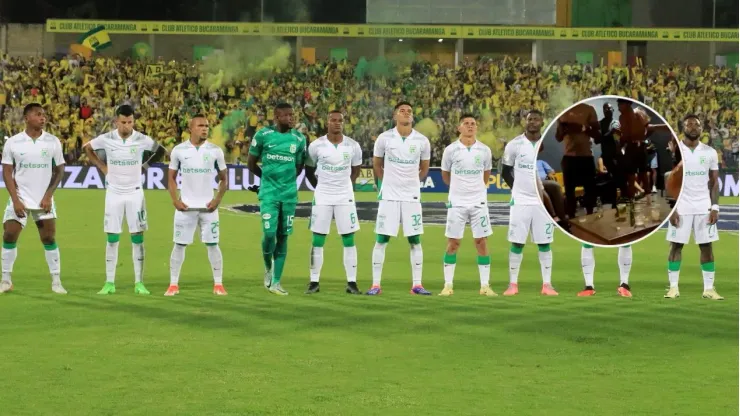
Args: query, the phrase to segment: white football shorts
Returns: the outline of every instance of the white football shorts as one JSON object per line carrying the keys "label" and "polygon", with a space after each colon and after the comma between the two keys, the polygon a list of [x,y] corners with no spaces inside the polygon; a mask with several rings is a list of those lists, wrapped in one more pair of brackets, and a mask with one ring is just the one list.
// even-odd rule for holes
{"label": "white football shorts", "polygon": [[147,217],[145,199],[143,190],[140,189],[135,192],[126,194],[120,194],[109,191],[106,191],[104,222],[104,232],[110,234],[120,234],[122,231],[122,224],[125,217],[130,233],[139,233],[147,230]]}
{"label": "white football shorts", "polygon": [[381,200],[379,203],[375,229],[376,234],[394,237],[398,235],[399,227],[402,223],[404,236],[409,237],[423,234],[422,206],[420,202],[404,201],[397,201]]}
{"label": "white football shorts", "polygon": [[667,241],[682,244],[688,244],[693,230],[694,237],[695,244],[704,244],[714,242],[719,240],[719,236],[716,224],[712,225],[708,224],[709,213],[705,214],[691,215],[679,215],[679,219],[678,228],[668,223]]}
{"label": "white football shorts", "polygon": [[518,205],[510,207],[508,241],[512,243],[525,244],[528,236],[531,231],[531,239],[534,244],[547,244],[552,243],[554,235],[554,230],[556,226],[549,215],[541,205]]}
{"label": "white football shorts", "polygon": [[38,210],[26,211],[26,216],[20,219],[16,214],[11,201],[9,199],[4,214],[3,223],[10,221],[15,221],[21,224],[22,228],[26,226],[29,216],[34,223],[42,220],[57,219],[55,204],[52,198],[52,207],[50,212],[48,213]]}
{"label": "white football shorts", "polygon": [[173,238],[174,243],[182,245],[187,245],[192,244],[195,231],[198,226],[200,230],[201,242],[208,244],[219,243],[219,219],[218,210],[211,212],[187,211],[175,211],[174,219]]}
{"label": "white football shorts", "polygon": [[477,239],[487,237],[492,234],[488,204],[462,207],[448,207],[445,237],[455,239],[463,239],[466,224],[470,224],[473,238]]}
{"label": "white football shorts", "polygon": [[358,222],[356,206],[354,204],[350,205],[316,205],[312,206],[311,218],[309,227],[312,233],[328,235],[331,227],[332,217],[335,221],[338,234],[343,235],[350,234],[359,231],[360,227]]}

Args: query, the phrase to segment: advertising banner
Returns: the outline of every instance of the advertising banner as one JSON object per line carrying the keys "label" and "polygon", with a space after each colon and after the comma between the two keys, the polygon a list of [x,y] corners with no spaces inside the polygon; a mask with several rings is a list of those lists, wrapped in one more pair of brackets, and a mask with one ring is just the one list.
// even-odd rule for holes
{"label": "advertising banner", "polygon": [[84,33],[92,29],[102,27],[110,34],[142,34],[200,35],[269,36],[355,37],[376,38],[436,38],[507,39],[583,40],[670,41],[738,42],[738,29],[628,28],[568,28],[537,26],[478,26],[448,25],[376,25],[281,23],[198,22],[121,21],[50,19],[46,23],[46,32],[59,33]]}

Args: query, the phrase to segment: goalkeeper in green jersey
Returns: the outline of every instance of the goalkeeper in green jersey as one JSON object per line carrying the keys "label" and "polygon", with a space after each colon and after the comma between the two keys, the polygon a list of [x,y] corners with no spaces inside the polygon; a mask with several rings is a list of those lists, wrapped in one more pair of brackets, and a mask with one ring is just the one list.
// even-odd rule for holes
{"label": "goalkeeper in green jersey", "polygon": [[[292,233],[295,211],[298,198],[296,181],[298,175],[303,169],[306,152],[306,140],[303,135],[294,129],[294,113],[290,104],[282,103],[275,107],[274,126],[264,128],[257,132],[251,142],[247,164],[249,170],[260,179],[260,186],[248,188],[258,193],[263,234],[262,243],[263,258],[265,266],[264,285],[272,293],[279,295],[288,295],[280,283],[287,255],[287,238]],[[257,166],[260,160],[262,166]]]}

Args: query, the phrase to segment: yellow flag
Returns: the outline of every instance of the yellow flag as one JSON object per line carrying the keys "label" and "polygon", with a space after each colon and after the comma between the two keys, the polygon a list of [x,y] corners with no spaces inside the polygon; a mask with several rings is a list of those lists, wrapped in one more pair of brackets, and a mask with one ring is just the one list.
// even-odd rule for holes
{"label": "yellow flag", "polygon": [[94,51],[97,51],[109,47],[111,44],[111,40],[107,32],[103,26],[99,26],[95,28],[82,35],[79,40],[79,44],[80,44]]}

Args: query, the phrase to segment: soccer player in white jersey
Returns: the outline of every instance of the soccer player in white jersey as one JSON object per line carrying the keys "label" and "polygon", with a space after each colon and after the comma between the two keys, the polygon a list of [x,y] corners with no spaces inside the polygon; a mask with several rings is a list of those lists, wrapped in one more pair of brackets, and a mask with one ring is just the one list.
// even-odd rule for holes
{"label": "soccer player in white jersey", "polygon": [[[213,295],[228,295],[222,283],[223,271],[223,257],[219,245],[219,222],[218,207],[228,187],[227,176],[227,167],[222,149],[208,141],[209,126],[207,118],[202,115],[195,115],[189,122],[190,140],[177,145],[171,152],[168,174],[168,188],[173,204],[176,209],[174,217],[174,245],[170,260],[170,284],[164,296],[174,296],[179,294],[179,279],[187,245],[192,244],[195,231],[199,227],[202,242],[206,245],[208,259],[211,266],[214,282]],[[214,197],[213,182],[215,176],[218,180],[218,192]],[[177,175],[179,171],[181,178],[181,191],[178,197]]]}
{"label": "soccer player in white jersey", "polygon": [[[107,235],[106,258],[106,282],[99,294],[115,294],[115,277],[118,258],[118,248],[124,217],[126,218],[132,243],[132,254],[135,278],[135,294],[150,294],[143,283],[144,245],[143,233],[147,228],[147,219],[144,194],[142,183],[142,170],[165,154],[165,150],[151,138],[133,129],[134,123],[134,109],[128,105],[122,105],[116,111],[116,128],[91,140],[83,146],[91,163],[97,167],[105,176],[106,187],[104,231]],[[106,163],[102,162],[95,152],[99,150],[105,150]],[[144,151],[150,151],[154,154],[144,163],[142,163]]]}
{"label": "soccer player in white jersey", "polygon": [[714,287],[715,266],[712,246],[712,242],[718,241],[719,237],[716,224],[718,220],[719,209],[718,158],[716,151],[711,147],[700,142],[699,139],[702,133],[702,122],[696,115],[688,115],[683,119],[684,131],[684,138],[679,144],[682,156],[683,172],[683,186],[675,210],[669,220],[667,239],[670,243],[670,250],[668,258],[668,272],[670,287],[664,298],[676,299],[680,296],[678,285],[683,246],[689,242],[693,230],[694,240],[699,246],[701,266],[704,284],[703,298],[714,300],[723,300]]}
{"label": "soccer player in white jersey", "polygon": [[0,283],[0,293],[8,292],[14,289],[11,276],[17,255],[17,241],[30,215],[37,226],[40,238],[45,250],[45,256],[52,280],[52,291],[59,294],[67,294],[61,283],[60,274],[60,253],[55,239],[56,229],[56,212],[53,195],[63,177],[65,163],[59,139],[43,130],[46,122],[45,111],[39,103],[32,103],[25,106],[23,112],[26,126],[25,131],[6,140],[2,153],[3,179],[10,197],[3,217],[2,276]]}
{"label": "soccer player in white jersey", "polygon": [[357,217],[354,193],[354,183],[359,174],[362,161],[362,151],[360,145],[353,139],[343,135],[344,116],[340,111],[331,111],[328,116],[328,131],[326,135],[315,140],[308,146],[308,156],[305,168],[307,180],[315,187],[310,226],[313,237],[310,258],[310,280],[306,293],[310,294],[320,292],[319,280],[323,261],[323,249],[326,237],[330,229],[332,218],[334,218],[338,232],[342,237],[344,264],[347,279],[346,294],[361,294],[356,282],[357,262],[357,252],[353,235],[360,229]]}
{"label": "soccer player in white jersey", "polygon": [[440,296],[453,296],[453,282],[458,250],[465,231],[466,224],[470,224],[477,253],[480,282],[480,294],[486,296],[498,296],[489,286],[490,274],[490,257],[487,245],[487,239],[492,233],[487,198],[488,183],[492,166],[492,156],[490,148],[476,139],[477,125],[475,117],[471,114],[463,114],[460,119],[458,130],[460,134],[459,139],[446,147],[443,153],[441,170],[443,180],[449,187],[447,221],[445,235],[448,239],[444,260],[444,276],[445,284]]}
{"label": "soccer player in white jersey", "polygon": [[[585,288],[576,295],[580,297],[593,296],[596,294],[594,283],[595,259],[593,252],[593,246],[588,244],[583,244],[581,251],[581,262],[585,283]],[[630,245],[619,247],[618,252],[618,263],[620,274],[620,284],[617,289],[617,295],[624,297],[632,297],[631,290],[629,283],[629,276],[632,264],[632,249]]]}
{"label": "soccer player in white jersey", "polygon": [[394,109],[395,128],[381,133],[375,141],[373,157],[373,169],[379,191],[379,203],[375,230],[376,240],[372,256],[372,268],[373,280],[372,287],[368,290],[367,295],[377,295],[381,293],[381,280],[386,248],[391,237],[397,236],[399,227],[402,223],[404,233],[410,245],[410,255],[412,275],[412,294],[421,295],[432,295],[422,285],[422,276],[423,254],[420,237],[423,233],[422,210],[420,199],[420,180],[426,177],[429,169],[431,148],[428,138],[412,128],[413,122],[413,107],[407,102],[399,102]]}
{"label": "soccer player in white jersey", "polygon": [[518,275],[523,256],[522,252],[528,236],[531,232],[533,242],[538,245],[540,265],[543,283],[541,295],[554,296],[558,295],[551,283],[552,254],[550,246],[552,242],[555,225],[551,218],[542,206],[543,199],[546,206],[551,207],[551,203],[540,182],[535,169],[536,159],[536,146],[541,137],[541,130],[543,123],[542,114],[535,109],[527,113],[525,132],[511,140],[506,146],[504,151],[502,176],[511,189],[511,194],[508,239],[511,244],[509,256],[509,271],[510,283],[503,295],[510,296],[518,294]]}

